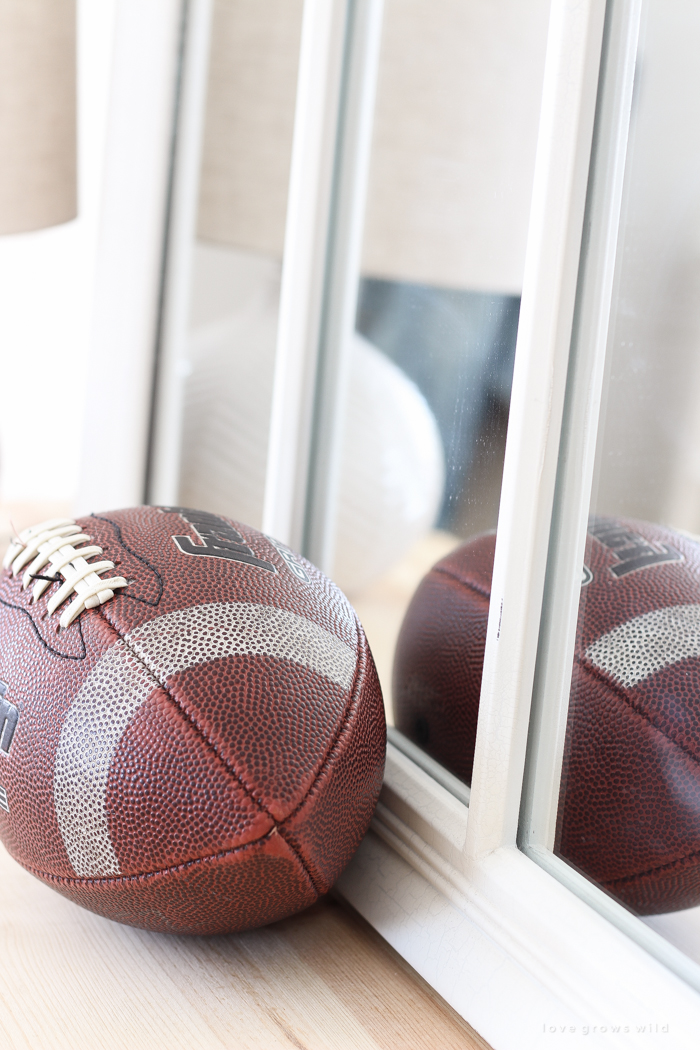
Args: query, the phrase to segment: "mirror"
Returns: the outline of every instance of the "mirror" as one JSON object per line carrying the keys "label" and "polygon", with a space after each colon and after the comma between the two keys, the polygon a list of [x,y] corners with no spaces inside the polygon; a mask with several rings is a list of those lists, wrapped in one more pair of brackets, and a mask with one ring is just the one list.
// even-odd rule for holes
{"label": "mirror", "polygon": [[[419,583],[436,563],[478,534],[481,561],[477,635],[483,642],[513,366],[549,13],[549,2],[433,0],[385,0],[356,312],[343,399],[344,426],[337,478],[332,576],[356,606],[377,662],[390,721],[460,777],[468,780],[473,729],[450,752],[439,741],[456,739],[449,724],[460,712],[441,711],[431,699],[429,681],[391,698],[394,654],[403,618]],[[177,502],[260,526],[262,518],[303,5],[299,0],[216,0],[213,8],[196,231],[193,243],[184,351],[182,420]],[[471,684],[479,694],[480,656],[475,650]],[[436,668],[443,660],[437,649],[430,658]]]}
{"label": "mirror", "polygon": [[700,240],[698,233],[700,149],[697,114],[700,99],[695,72],[695,52],[700,40],[700,17],[692,5],[645,0],[635,79],[595,470],[581,588],[554,852],[700,963],[700,798],[697,665],[700,634],[700,488],[697,454],[699,429]]}

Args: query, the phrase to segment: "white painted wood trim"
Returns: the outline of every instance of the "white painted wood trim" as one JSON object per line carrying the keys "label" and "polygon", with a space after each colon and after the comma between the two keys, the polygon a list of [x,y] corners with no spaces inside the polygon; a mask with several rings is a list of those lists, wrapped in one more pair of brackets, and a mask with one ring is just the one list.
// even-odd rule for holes
{"label": "white painted wood trim", "polygon": [[[538,864],[515,847],[533,678],[579,262],[605,9],[603,0],[555,0],[553,5],[531,223],[509,427],[475,767],[469,811],[455,812],[456,801],[441,784],[425,785],[426,772],[389,748],[385,785],[371,831],[339,883],[339,890],[497,1050],[554,1045],[550,1026],[573,1028],[593,1046],[630,1046],[662,1045],[648,1030],[649,1023],[670,1026],[669,1046],[695,1046],[700,1018],[700,997],[679,974],[690,979],[688,960],[662,938],[649,938],[647,928],[613,901],[601,906],[597,889],[550,854]],[[599,1031],[620,1024],[620,1032]]]}
{"label": "white painted wood trim", "polygon": [[155,347],[156,359],[154,401],[151,443],[146,485],[146,498],[149,503],[172,505],[178,502],[183,415],[183,403],[187,361],[187,340],[192,284],[192,272],[199,199],[199,187],[209,65],[210,37],[213,0],[187,0],[180,78],[179,99],[172,165],[168,228],[163,247],[165,255],[160,323],[159,345]]}
{"label": "white painted wood trim", "polygon": [[392,820],[397,819],[414,833],[441,857],[454,867],[459,868],[465,843],[468,817],[468,808],[424,771],[416,768],[416,764],[389,742],[387,749],[385,776],[381,799],[378,805],[377,817],[385,826],[391,826]]}
{"label": "white painted wood trim", "polygon": [[583,876],[553,854],[574,645],[581,589],[581,576],[593,476],[616,258],[642,0],[612,0],[608,6],[605,52],[601,72],[596,128],[585,221],[587,233],[582,251],[555,496],[542,621],[538,651],[518,843],[527,855],[695,989],[700,991],[700,966],[662,939],[648,937],[648,927]]}
{"label": "white painted wood trim", "polygon": [[[596,1047],[672,1047],[676,1050],[695,1048],[700,1017],[700,997],[656,959],[514,847],[501,847],[478,861],[465,878],[399,818],[379,808],[370,832],[336,886],[341,893],[496,1050],[526,1050],[559,1044],[548,1029],[565,1027],[568,1038],[586,1036],[584,1044]],[[655,1040],[648,1025],[669,1025],[669,1038]],[[613,1024],[630,1030],[611,1033]],[[676,951],[659,937],[662,948]]]}
{"label": "white painted wood trim", "polygon": [[506,447],[474,765],[467,851],[472,859],[516,841],[532,689],[577,278],[605,12],[605,0],[553,0],[544,77],[542,107]]}
{"label": "white painted wood trim", "polygon": [[581,579],[593,476],[615,266],[642,0],[615,0],[609,6],[606,52],[601,73],[596,133],[586,212],[587,237],[583,248],[563,424],[537,662],[520,833],[521,845],[540,844],[552,850],[554,844],[575,637],[581,593]]}
{"label": "white painted wood trim", "polygon": [[313,425],[310,453],[309,477],[302,551],[313,563],[330,575],[334,564],[339,482],[351,354],[357,304],[362,242],[383,13],[383,0],[350,0],[336,154],[333,192],[326,258]]}
{"label": "white painted wood trim", "polygon": [[113,68],[107,135],[101,226],[97,255],[90,355],[87,372],[86,407],[76,510],[77,514],[143,502],[152,395],[153,369],[161,278],[180,31],[183,8],[182,0],[121,0],[117,6]]}
{"label": "white painted wood trim", "polygon": [[263,531],[300,550],[303,534],[317,357],[336,144],[348,0],[305,0],[302,25],[294,130],[286,222],[278,330],[262,523]]}
{"label": "white painted wood trim", "polygon": [[[462,845],[469,819],[467,808],[434,781],[389,743],[384,787],[370,832],[338,884],[338,889],[495,1049],[513,1050],[551,1045],[550,1025],[576,1027],[579,1037],[583,1026],[629,1025],[631,1032],[616,1034],[614,1046],[649,1046],[648,1023],[672,1025],[673,1049],[694,1046],[700,1015],[700,997],[673,974],[688,966],[684,955],[608,898],[608,914],[602,914],[591,894],[601,892],[554,857],[550,860],[585,885],[576,895],[562,884],[561,872],[548,872],[513,847],[502,847],[462,870]],[[640,925],[645,943],[640,946],[615,920],[615,908],[625,917],[629,927]],[[607,1033],[588,1032],[589,1045],[611,1046]]]}

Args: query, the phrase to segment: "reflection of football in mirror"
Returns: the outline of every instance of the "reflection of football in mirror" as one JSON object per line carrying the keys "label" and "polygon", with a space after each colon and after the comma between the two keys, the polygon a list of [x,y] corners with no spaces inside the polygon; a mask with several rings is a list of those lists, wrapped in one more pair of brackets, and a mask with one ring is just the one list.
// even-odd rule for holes
{"label": "reflection of football in mirror", "polygon": [[11,854],[32,873],[80,905],[121,922],[167,932],[210,933],[239,930],[271,922],[309,905],[332,884],[350,858],[368,826],[381,785],[385,746],[384,714],[376,672],[362,628],[344,595],[312,565],[253,529],[211,514],[176,508],[143,507],[72,520],[58,519],[25,531],[9,549],[0,585],[0,836]]}
{"label": "reflection of football in mirror", "polygon": [[[631,520],[599,518],[592,520],[587,540],[560,801],[557,852],[633,910],[644,915],[700,905],[700,544],[664,527]],[[466,782],[471,778],[495,536],[487,534],[466,543],[438,563],[422,581],[407,612],[396,651],[393,688],[396,726]]]}

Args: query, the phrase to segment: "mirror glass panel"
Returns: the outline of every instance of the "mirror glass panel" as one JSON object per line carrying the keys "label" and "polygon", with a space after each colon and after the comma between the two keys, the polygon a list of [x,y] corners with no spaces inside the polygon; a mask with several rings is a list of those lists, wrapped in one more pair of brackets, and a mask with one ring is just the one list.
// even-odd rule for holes
{"label": "mirror glass panel", "polygon": [[700,962],[700,458],[700,96],[695,59],[700,42],[700,11],[688,3],[645,0],[636,71],[595,471],[583,571],[554,852]]}
{"label": "mirror glass panel", "polygon": [[[354,277],[357,309],[342,397],[342,450],[336,462],[333,557],[326,569],[354,603],[373,649],[386,701],[388,720],[464,781],[470,777],[528,223],[550,0],[475,0],[385,0],[383,14],[360,268]],[[176,501],[261,527],[303,6],[299,0],[214,0],[196,234],[191,250],[191,277],[184,357],[182,436]],[[402,639],[393,689],[395,647],[410,602],[426,576]]]}
{"label": "mirror glass panel", "polygon": [[464,4],[461,0],[385,0],[354,330],[351,336],[341,455],[338,468],[333,575],[354,603],[369,638],[381,680],[390,724],[463,781],[470,781],[533,174],[549,11],[548,2],[524,4],[502,0]]}
{"label": "mirror glass panel", "polygon": [[178,503],[222,514],[261,528],[288,187],[291,157],[303,0],[216,0],[213,5],[196,234],[192,248],[190,301],[186,335],[184,397]]}

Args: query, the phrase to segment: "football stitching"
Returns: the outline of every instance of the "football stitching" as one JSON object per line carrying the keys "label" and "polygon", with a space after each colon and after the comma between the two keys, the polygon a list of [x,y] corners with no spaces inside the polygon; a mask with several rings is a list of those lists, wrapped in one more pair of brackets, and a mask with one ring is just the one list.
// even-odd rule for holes
{"label": "football stitching", "polygon": [[652,875],[656,875],[666,870],[672,869],[693,859],[700,858],[700,851],[696,850],[675,860],[635,874],[608,881],[602,884],[605,886],[615,886],[631,882]]}
{"label": "football stitching", "polygon": [[71,660],[85,660],[87,652],[82,629],[81,616],[76,619],[82,650],[82,655],[76,655],[60,651],[52,647],[41,635],[30,611],[20,606],[0,598],[0,603],[7,607],[18,611],[27,616],[34,631],[40,643],[51,653],[59,657]]}
{"label": "football stitching", "polygon": [[157,579],[157,584],[159,591],[157,599],[153,601],[143,598],[138,597],[125,591],[122,596],[127,597],[133,601],[155,607],[159,604],[162,598],[164,590],[164,583],[162,575],[158,569],[147,560],[144,556],[140,555],[134,550],[124,541],[121,528],[118,523],[106,517],[94,514],[90,515],[90,517],[109,524],[116,530],[118,543],[131,555],[139,561],[148,569],[153,572]]}
{"label": "football stitching", "polygon": [[[256,798],[251,790],[234,767],[219,753],[215,744],[211,741],[189,713],[185,711],[166,685],[154,673],[131,647],[123,636],[119,635],[129,651],[160,687],[183,717],[189,723],[226,771],[232,778],[237,781],[250,800],[264,812],[273,823],[273,828],[258,839],[244,845],[252,845],[262,840],[273,832],[278,831],[278,822],[262,801]],[[287,843],[296,855],[316,893],[319,892],[310,873],[298,852],[291,844]],[[102,881],[109,880],[110,876],[106,876],[103,880],[77,877],[76,882]],[[103,615],[102,609],[97,609],[98,614]],[[129,878],[138,878],[142,873]],[[118,635],[118,628],[113,628]],[[234,849],[242,849],[242,846]]]}

